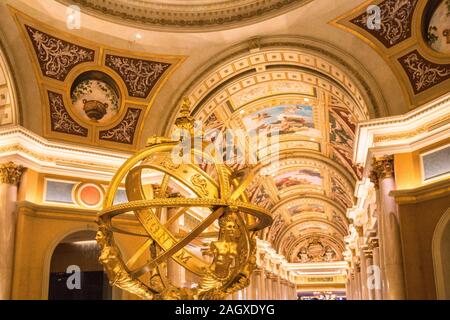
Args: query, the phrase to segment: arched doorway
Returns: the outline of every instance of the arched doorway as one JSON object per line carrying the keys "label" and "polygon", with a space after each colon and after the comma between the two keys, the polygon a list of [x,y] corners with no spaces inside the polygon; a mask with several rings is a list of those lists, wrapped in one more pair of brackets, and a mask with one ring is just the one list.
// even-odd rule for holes
{"label": "arched doorway", "polygon": [[450,229],[450,207],[440,220],[434,233],[432,247],[434,268],[437,299],[446,300],[450,300]]}
{"label": "arched doorway", "polygon": [[69,235],[60,242],[55,249],[52,255],[50,269],[48,299],[51,300],[108,300],[112,299],[112,289],[104,272],[102,266],[98,261],[100,250],[95,240],[95,231],[80,231]]}

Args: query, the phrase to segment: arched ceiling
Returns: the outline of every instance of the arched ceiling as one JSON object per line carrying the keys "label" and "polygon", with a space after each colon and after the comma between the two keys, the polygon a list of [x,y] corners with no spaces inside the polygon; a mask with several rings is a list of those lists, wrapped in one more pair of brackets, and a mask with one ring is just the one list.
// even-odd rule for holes
{"label": "arched ceiling", "polygon": [[[272,211],[275,223],[263,236],[291,262],[313,262],[343,260],[344,237],[348,232],[348,222],[345,210],[353,205],[353,186],[362,171],[351,163],[356,122],[368,119],[375,110],[370,110],[360,90],[361,84],[351,72],[322,56],[303,50],[275,45],[266,48],[260,47],[212,67],[192,84],[185,93],[192,105],[192,115],[200,122],[208,140],[217,143],[230,132],[244,132],[250,139],[238,141],[238,149],[245,151],[249,144],[257,144],[253,137],[259,132],[270,132],[272,139],[276,134],[276,139],[270,140],[269,145],[256,146],[260,168],[259,173],[247,190],[251,201],[264,206]],[[233,162],[229,164],[236,169],[243,169],[247,163]]]}

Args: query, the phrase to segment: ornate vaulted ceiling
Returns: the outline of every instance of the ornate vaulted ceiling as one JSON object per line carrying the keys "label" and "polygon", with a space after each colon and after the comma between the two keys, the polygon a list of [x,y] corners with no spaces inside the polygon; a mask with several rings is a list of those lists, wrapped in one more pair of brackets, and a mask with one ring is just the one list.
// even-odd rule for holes
{"label": "ornate vaulted ceiling", "polygon": [[[260,171],[248,190],[251,200],[271,210],[274,217],[274,223],[264,236],[278,251],[286,256],[290,262],[313,262],[343,260],[344,237],[348,232],[348,222],[345,210],[353,205],[353,185],[361,173],[361,169],[352,165],[353,145],[356,123],[369,118],[370,113],[376,113],[372,104],[370,111],[360,90],[361,84],[351,72],[318,52],[275,44],[265,47],[256,45],[250,52],[232,58],[211,68],[193,83],[185,93],[192,103],[192,115],[201,122],[207,138],[212,142],[230,129],[234,132],[246,132],[249,138],[258,131],[278,132],[277,140],[272,141],[279,153],[266,153],[271,146],[261,148],[259,153]],[[234,163],[236,169],[242,168],[246,164]],[[245,141],[241,141],[239,148],[245,150]]]}

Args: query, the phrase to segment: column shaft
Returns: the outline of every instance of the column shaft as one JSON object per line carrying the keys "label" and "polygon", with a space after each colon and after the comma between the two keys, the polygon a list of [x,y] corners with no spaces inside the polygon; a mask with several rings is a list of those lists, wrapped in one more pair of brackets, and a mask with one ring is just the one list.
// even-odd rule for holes
{"label": "column shaft", "polygon": [[24,168],[11,162],[0,165],[0,258],[0,300],[6,300],[11,298],[13,271],[14,248],[15,240],[15,232],[17,219],[16,212],[17,193],[18,189],[17,185],[20,181]]}

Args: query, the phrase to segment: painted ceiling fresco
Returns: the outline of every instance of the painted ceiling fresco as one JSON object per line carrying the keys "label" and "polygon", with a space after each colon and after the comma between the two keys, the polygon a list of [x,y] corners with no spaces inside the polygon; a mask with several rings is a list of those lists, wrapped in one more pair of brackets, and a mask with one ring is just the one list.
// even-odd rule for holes
{"label": "painted ceiling fresco", "polygon": [[[245,151],[249,143],[257,150],[256,157],[260,172],[247,189],[249,200],[271,210],[275,222],[260,237],[270,241],[275,248],[293,262],[329,262],[343,259],[344,237],[348,231],[347,209],[353,206],[353,186],[362,169],[353,166],[352,159],[357,121],[368,120],[368,111],[358,87],[344,71],[333,66],[324,59],[320,59],[308,54],[282,50],[260,53],[256,52],[215,67],[203,76],[202,80],[197,82],[187,94],[193,106],[192,114],[201,124],[207,140],[217,143],[221,149],[220,139],[229,129],[246,133],[248,140],[239,140],[237,148]],[[295,63],[316,68],[316,72],[309,72],[305,69],[281,68],[281,63]],[[269,58],[277,64],[276,68],[259,70],[257,66],[269,62]],[[258,145],[257,134],[275,139],[266,141],[267,145]],[[246,69],[247,73],[239,77],[239,70]],[[248,73],[254,63],[256,72]],[[236,165],[232,168],[244,168],[246,164]]]}
{"label": "painted ceiling fresco", "polygon": [[[352,158],[357,117],[345,104],[341,99],[318,88],[308,92],[314,92],[315,96],[308,96],[301,94],[290,94],[280,95],[278,90],[276,95],[257,99],[236,99],[230,98],[235,109],[230,108],[230,103],[224,102],[207,114],[202,123],[208,141],[215,141],[220,133],[224,133],[227,128],[244,130],[250,138],[262,132],[272,135],[278,135],[280,154],[288,154],[294,151],[305,154],[306,158],[295,156],[278,159],[265,167],[265,173],[259,176],[258,182],[248,189],[251,201],[272,210],[274,215],[274,222],[265,237],[278,248],[284,248],[288,237],[298,238],[310,234],[303,242],[289,247],[297,253],[288,252],[287,256],[294,262],[336,261],[342,258],[342,241],[349,225],[344,211],[353,205],[352,187],[351,180],[357,178],[360,174],[359,168],[353,167]],[[339,237],[338,241],[323,240],[327,237]],[[244,101],[243,108],[236,105],[236,101]],[[318,240],[309,246],[308,241],[312,243],[311,237]],[[308,154],[316,159],[308,159]],[[326,163],[324,159],[329,159],[331,163]],[[303,258],[299,257],[302,250]]]}

